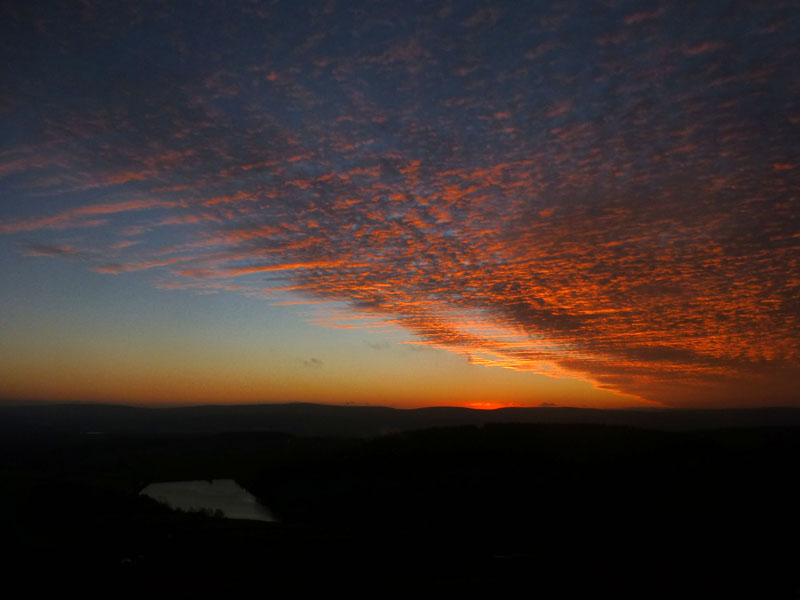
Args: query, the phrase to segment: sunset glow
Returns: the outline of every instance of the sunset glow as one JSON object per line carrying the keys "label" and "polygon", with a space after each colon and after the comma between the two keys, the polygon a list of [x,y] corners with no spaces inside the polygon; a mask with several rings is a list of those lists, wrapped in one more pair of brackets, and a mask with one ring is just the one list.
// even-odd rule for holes
{"label": "sunset glow", "polygon": [[3,9],[0,169],[0,397],[9,400],[54,400],[176,404],[304,401],[411,406],[460,405],[476,408],[551,404],[594,407],[799,405],[800,397],[800,203],[800,8],[790,3],[676,2],[539,3],[302,1],[291,3],[11,3]]}

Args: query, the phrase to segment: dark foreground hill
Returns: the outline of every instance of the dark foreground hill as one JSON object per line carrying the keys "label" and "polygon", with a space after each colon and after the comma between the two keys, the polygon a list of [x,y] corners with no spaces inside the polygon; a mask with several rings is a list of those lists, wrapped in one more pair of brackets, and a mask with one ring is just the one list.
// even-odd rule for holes
{"label": "dark foreground hill", "polygon": [[[379,436],[325,437],[262,432],[162,433],[147,430],[91,435],[62,428],[37,427],[28,426],[0,437],[0,521],[7,558],[2,561],[7,578],[25,579],[28,591],[44,585],[115,597],[218,596],[239,593],[297,596],[303,592],[379,596],[507,597],[522,594],[539,597],[706,598],[728,597],[793,598],[800,592],[796,476],[800,462],[800,429],[795,427],[714,428],[674,431],[592,424],[500,423],[432,428]],[[235,478],[281,518],[280,523],[239,522],[173,511],[137,495],[151,481]]]}

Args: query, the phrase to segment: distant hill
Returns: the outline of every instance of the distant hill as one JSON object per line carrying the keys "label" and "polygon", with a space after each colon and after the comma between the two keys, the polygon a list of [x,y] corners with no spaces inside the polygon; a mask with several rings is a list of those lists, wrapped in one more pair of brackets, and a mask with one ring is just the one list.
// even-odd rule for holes
{"label": "distant hill", "polygon": [[286,404],[232,405],[213,405],[173,408],[155,408],[94,404],[62,404],[15,406],[0,406],[0,433],[28,435],[32,432],[102,434],[162,434],[270,431],[298,435],[364,437],[428,428],[493,423],[558,423],[614,425],[674,431],[737,427],[800,426],[800,408],[784,408],[679,410],[610,410],[557,407],[504,408],[493,410],[482,410],[454,407],[437,407],[414,409],[399,409],[376,406],[343,406],[303,403]]}

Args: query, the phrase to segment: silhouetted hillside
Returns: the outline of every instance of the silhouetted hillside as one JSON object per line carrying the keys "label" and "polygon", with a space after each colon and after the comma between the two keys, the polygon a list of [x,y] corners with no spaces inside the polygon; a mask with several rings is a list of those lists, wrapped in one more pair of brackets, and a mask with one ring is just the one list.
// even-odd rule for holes
{"label": "silhouetted hillside", "polygon": [[800,462],[800,430],[783,428],[701,431],[680,433],[597,425],[567,425],[491,424],[484,426],[422,430],[361,441],[319,442],[292,440],[270,456],[259,477],[246,483],[278,513],[297,522],[343,522],[369,526],[385,522],[387,514],[399,526],[439,527],[448,523],[456,528],[480,515],[480,522],[508,521],[510,526],[534,525],[539,532],[557,522],[556,529],[579,526],[588,529],[604,528],[607,521],[650,520],[651,527],[666,528],[682,527],[687,523],[724,528],[726,524],[759,513],[760,524],[792,516],[794,503],[794,479],[789,475]]}
{"label": "silhouetted hillside", "polygon": [[[261,585],[278,594],[325,593],[335,588],[382,596],[424,595],[497,597],[517,594],[519,586],[545,597],[609,596],[634,598],[789,597],[797,592],[798,496],[795,481],[800,459],[800,427],[694,428],[687,414],[682,431],[579,423],[492,423],[429,428],[368,437],[362,432],[413,417],[422,422],[460,418],[511,418],[520,412],[435,409],[417,411],[292,405],[286,406],[153,410],[118,407],[65,406],[48,414],[40,408],[5,409],[0,446],[0,522],[6,546],[15,550],[5,564],[11,576],[25,576],[26,586],[54,583],[115,590],[115,596],[228,594]],[[137,494],[150,481],[234,478],[282,519],[277,523],[237,522],[171,511]],[[239,423],[286,430],[308,416],[308,431],[327,427],[336,437],[305,436],[263,431],[219,432]],[[612,412],[541,409],[521,413],[543,417],[608,417]],[[743,412],[727,411],[710,416],[733,425]],[[766,419],[793,411],[755,411]],[[96,425],[112,425],[100,436],[80,432],[102,430]],[[360,435],[346,438],[341,432],[349,427]]]}
{"label": "silhouetted hillside", "polygon": [[206,433],[256,431],[273,431],[302,435],[365,437],[432,427],[444,427],[490,423],[576,423],[627,426],[676,431],[728,427],[789,426],[800,425],[800,409],[788,408],[691,410],[608,410],[559,407],[506,408],[487,411],[455,407],[441,407],[414,409],[397,409],[373,406],[347,406],[295,403],[277,404],[182,407],[178,408],[149,408],[112,405],[80,404],[33,405],[25,406],[0,406],[0,431],[7,435],[47,432],[98,433],[112,434],[127,433],[143,434]]}

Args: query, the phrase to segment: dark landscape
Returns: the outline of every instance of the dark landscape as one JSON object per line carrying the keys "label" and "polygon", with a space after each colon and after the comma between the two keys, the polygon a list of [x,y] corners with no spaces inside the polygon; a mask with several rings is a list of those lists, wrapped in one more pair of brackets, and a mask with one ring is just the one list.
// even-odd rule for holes
{"label": "dark landscape", "polygon": [[713,599],[800,599],[800,1],[554,0],[1,0],[0,17],[0,523],[3,598],[352,598]]}
{"label": "dark landscape", "polygon": [[[509,594],[518,586],[540,597],[797,597],[797,541],[800,531],[795,480],[800,458],[800,411],[795,409],[629,412],[548,408],[483,411],[460,409],[393,410],[381,408],[290,405],[155,409],[94,405],[4,407],[0,409],[3,526],[10,573],[34,586],[67,585],[131,596],[145,593],[209,595],[257,585],[288,592],[337,589],[379,596],[444,594],[450,596]],[[233,478],[278,516],[279,522],[234,521],[200,513],[174,511],[137,493],[149,482]]]}

